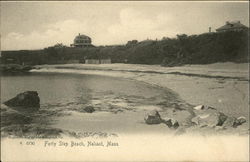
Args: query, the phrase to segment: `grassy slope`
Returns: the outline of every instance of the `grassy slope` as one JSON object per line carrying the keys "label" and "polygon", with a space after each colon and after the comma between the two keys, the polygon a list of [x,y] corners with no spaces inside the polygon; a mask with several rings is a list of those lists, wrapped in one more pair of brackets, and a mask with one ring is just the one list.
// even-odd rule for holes
{"label": "grassy slope", "polygon": [[188,36],[184,34],[181,35],[177,35],[177,38],[165,38],[161,40],[145,40],[147,41],[129,43],[125,45],[115,46],[107,46],[87,48],[71,48],[67,47],[63,48],[56,48],[50,47],[42,50],[32,51],[25,50],[21,51],[2,51],[2,63],[8,63],[8,59],[13,58],[15,63],[20,63],[24,62],[28,64],[47,64],[66,63],[65,60],[78,60],[82,61],[86,58],[98,59],[105,58],[111,58],[113,63],[124,63],[124,62],[132,64],[160,64],[166,66],[173,66],[187,64],[206,64],[220,62],[248,62],[248,32],[242,32],[209,33]]}

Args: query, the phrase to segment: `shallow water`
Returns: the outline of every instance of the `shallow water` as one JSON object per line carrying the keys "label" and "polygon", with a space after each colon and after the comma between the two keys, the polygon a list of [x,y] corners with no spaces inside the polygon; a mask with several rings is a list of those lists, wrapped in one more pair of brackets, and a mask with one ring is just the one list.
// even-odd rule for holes
{"label": "shallow water", "polygon": [[[15,96],[19,93],[26,91],[37,91],[39,95],[41,107],[39,111],[28,115],[21,112],[21,115],[25,115],[25,120],[21,117],[12,114],[2,115],[4,121],[1,128],[3,132],[10,131],[15,135],[21,135],[25,133],[23,129],[25,126],[26,132],[37,133],[38,130],[42,132],[45,130],[50,132],[52,131],[46,129],[52,127],[74,132],[79,131],[87,131],[120,132],[121,130],[130,132],[143,131],[143,127],[147,128],[143,122],[144,113],[154,109],[162,111],[181,102],[173,92],[141,82],[124,79],[93,75],[67,74],[45,73],[33,73],[28,75],[14,76],[3,76],[1,79],[1,103]],[[83,108],[90,105],[94,107],[96,111],[91,114],[84,112]],[[58,132],[53,130],[54,133],[60,133],[60,131]],[[26,119],[27,115],[30,119]],[[12,130],[18,130],[18,133],[15,131]]]}
{"label": "shallow water", "polygon": [[128,107],[132,104],[149,104],[154,105],[158,103],[163,102],[168,97],[172,97],[163,89],[139,82],[134,81],[109,77],[92,75],[56,74],[30,74],[32,75],[18,76],[3,76],[1,79],[1,103],[15,96],[19,93],[26,91],[37,91],[39,95],[41,101],[41,106],[50,106],[55,105],[60,106],[62,105],[67,106],[71,105],[102,104],[104,103],[124,107]]}

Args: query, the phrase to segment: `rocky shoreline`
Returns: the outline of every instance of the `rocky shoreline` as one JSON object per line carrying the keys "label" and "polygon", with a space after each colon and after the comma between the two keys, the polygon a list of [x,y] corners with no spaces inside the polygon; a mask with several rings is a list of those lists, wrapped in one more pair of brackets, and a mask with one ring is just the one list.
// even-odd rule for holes
{"label": "rocky shoreline", "polygon": [[13,64],[1,64],[0,67],[0,72],[2,75],[15,74],[29,73],[30,70],[34,69],[34,67],[29,65],[25,65]]}

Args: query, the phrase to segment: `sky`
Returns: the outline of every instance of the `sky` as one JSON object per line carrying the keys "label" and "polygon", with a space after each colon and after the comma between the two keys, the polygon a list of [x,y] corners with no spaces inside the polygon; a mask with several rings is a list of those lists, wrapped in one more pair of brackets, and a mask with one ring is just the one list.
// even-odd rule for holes
{"label": "sky", "polygon": [[102,45],[112,45],[125,44],[127,41],[135,39],[139,41],[147,39],[161,39],[164,37],[174,37],[178,34],[189,34],[187,35],[206,33],[211,26],[213,32],[217,28],[225,24],[226,21],[234,21],[238,20],[245,25],[249,27],[249,7],[248,2],[188,2],[160,1],[156,2],[150,1],[125,2],[105,1],[102,2],[98,1],[90,2],[86,1],[66,2],[45,2],[1,2],[1,22],[0,26],[1,38],[1,50],[42,49],[46,47],[55,45],[57,43],[62,43],[68,46],[73,43],[74,37],[80,33],[88,36],[92,38],[92,44],[97,46]]}

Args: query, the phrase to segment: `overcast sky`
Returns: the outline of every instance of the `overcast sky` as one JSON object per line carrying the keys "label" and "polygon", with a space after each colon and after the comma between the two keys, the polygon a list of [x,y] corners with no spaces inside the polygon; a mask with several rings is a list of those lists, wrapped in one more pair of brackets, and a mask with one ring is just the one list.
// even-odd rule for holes
{"label": "overcast sky", "polygon": [[1,2],[1,50],[7,50],[30,49],[39,49],[59,43],[62,43],[69,46],[73,41],[74,37],[79,33],[90,36],[94,45],[103,45],[124,44],[129,40],[136,39],[140,41],[147,39],[160,39],[163,37],[174,37],[178,34],[184,33],[189,35],[192,34],[198,34],[208,32],[208,28],[212,27],[213,32],[217,28],[225,24],[225,21],[230,21],[239,20],[244,24],[248,26],[249,22],[248,17],[248,2],[170,2],[113,2],[50,2]]}

